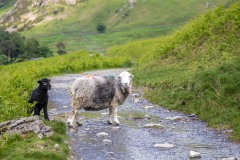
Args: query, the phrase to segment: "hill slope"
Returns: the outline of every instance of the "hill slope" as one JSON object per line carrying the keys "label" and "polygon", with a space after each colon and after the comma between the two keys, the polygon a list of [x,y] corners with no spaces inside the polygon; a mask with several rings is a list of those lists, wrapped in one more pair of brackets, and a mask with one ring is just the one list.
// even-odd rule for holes
{"label": "hill slope", "polygon": [[[132,0],[126,1],[122,0],[118,1],[113,1],[103,0],[100,2],[97,0],[80,0],[74,5],[67,5],[67,1],[51,0],[43,0],[47,5],[42,5],[39,0],[24,0],[18,0],[19,5],[12,9],[11,15],[5,16],[6,24],[3,17],[2,19],[3,23],[9,30],[17,30],[24,31],[23,35],[36,38],[43,43],[50,45],[55,49],[58,42],[62,42],[65,43],[68,51],[83,49],[103,51],[110,46],[117,44],[122,44],[137,39],[152,37],[156,37],[160,35],[164,35],[173,30],[180,25],[209,9],[213,8],[217,5],[226,3],[229,0],[213,0],[209,1],[203,0],[199,1],[193,0],[171,0],[167,1],[163,0]],[[107,27],[106,34],[100,34],[95,30],[98,23],[104,23]],[[9,16],[15,19],[9,23]],[[19,6],[23,6],[23,8],[19,8]]]}
{"label": "hill slope", "polygon": [[202,119],[206,121],[211,125],[221,129],[226,129],[231,128],[234,130],[233,137],[240,141],[240,85],[239,81],[240,71],[240,2],[226,8],[218,8],[190,22],[172,35],[166,37],[130,43],[119,47],[114,47],[108,51],[107,55],[112,56],[131,56],[137,67],[135,69],[135,81],[137,85],[146,86],[148,90],[145,95],[157,104],[170,108],[183,111],[190,114],[195,113]]}

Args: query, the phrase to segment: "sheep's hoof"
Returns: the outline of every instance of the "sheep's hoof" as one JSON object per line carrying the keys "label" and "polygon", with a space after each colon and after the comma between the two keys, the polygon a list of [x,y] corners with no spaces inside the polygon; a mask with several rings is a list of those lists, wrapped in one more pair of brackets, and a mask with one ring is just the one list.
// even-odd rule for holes
{"label": "sheep's hoof", "polygon": [[68,128],[74,128],[74,125],[72,124],[68,124]]}
{"label": "sheep's hoof", "polygon": [[84,125],[80,122],[76,122],[76,123],[78,126],[82,126]]}
{"label": "sheep's hoof", "polygon": [[120,124],[120,122],[116,123],[115,121],[115,123],[118,127]]}
{"label": "sheep's hoof", "polygon": [[114,124],[110,121],[108,121],[106,122],[110,125]]}

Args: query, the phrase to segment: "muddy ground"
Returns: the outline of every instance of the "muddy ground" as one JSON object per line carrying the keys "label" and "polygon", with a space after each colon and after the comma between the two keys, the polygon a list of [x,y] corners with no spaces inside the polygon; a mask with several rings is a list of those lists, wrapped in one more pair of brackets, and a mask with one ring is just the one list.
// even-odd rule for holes
{"label": "muddy ground", "polygon": [[[189,152],[194,151],[200,153],[202,160],[220,160],[225,158],[240,159],[240,144],[231,142],[227,139],[226,132],[220,132],[206,126],[206,124],[198,119],[194,114],[188,115],[165,109],[149,102],[141,96],[141,92],[134,88],[133,92],[126,101],[125,104],[119,107],[119,114],[120,126],[112,125],[107,124],[108,114],[108,110],[96,111],[89,112],[83,111],[79,111],[82,119],[83,126],[68,129],[68,134],[70,138],[71,159],[78,160],[166,160],[185,160],[189,159]],[[70,100],[70,86],[76,78],[82,76],[83,74],[98,75],[102,76],[107,75],[111,75],[115,76],[125,69],[115,69],[111,70],[106,70],[86,72],[82,74],[73,74],[51,77],[52,89],[50,92],[49,112],[51,119],[57,119],[65,122],[71,109]],[[146,129],[145,124],[154,124]],[[100,133],[104,131],[106,135]]]}

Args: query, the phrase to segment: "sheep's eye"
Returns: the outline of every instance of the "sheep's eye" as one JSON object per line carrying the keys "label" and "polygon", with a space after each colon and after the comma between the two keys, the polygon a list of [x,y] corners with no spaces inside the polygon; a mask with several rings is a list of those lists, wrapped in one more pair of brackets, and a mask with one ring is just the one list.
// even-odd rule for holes
{"label": "sheep's eye", "polygon": [[46,85],[46,82],[41,83],[44,85]]}

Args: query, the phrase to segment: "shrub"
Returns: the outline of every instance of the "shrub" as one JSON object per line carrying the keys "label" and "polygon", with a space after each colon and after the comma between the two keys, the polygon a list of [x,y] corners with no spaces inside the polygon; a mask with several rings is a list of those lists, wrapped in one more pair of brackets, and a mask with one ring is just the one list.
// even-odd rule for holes
{"label": "shrub", "polygon": [[99,33],[105,33],[106,29],[106,25],[102,23],[98,24],[96,28]]}

